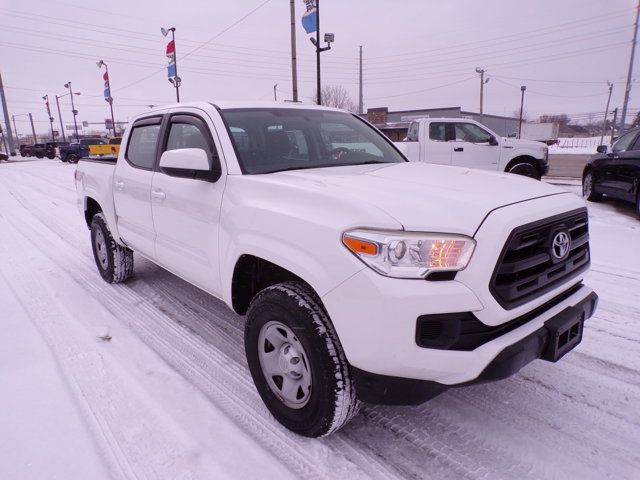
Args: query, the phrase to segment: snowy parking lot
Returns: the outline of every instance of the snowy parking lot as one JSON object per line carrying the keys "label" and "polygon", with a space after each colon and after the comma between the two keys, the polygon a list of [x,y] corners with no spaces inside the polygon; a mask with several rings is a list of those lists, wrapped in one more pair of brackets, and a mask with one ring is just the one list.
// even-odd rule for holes
{"label": "snowy parking lot", "polygon": [[[122,285],[105,284],[96,270],[87,229],[75,205],[74,166],[47,159],[0,164],[0,297],[2,334],[0,338],[0,479],[145,478],[174,479],[243,478],[483,478],[640,479],[640,224],[631,206],[616,202],[590,203],[592,267],[586,282],[601,296],[598,311],[587,323],[584,342],[557,364],[536,360],[513,377],[500,382],[450,390],[432,401],[416,407],[363,406],[358,417],[339,433],[318,441],[295,436],[272,419],[254,388],[244,357],[242,320],[222,303],[137,255],[134,279]],[[578,193],[578,185],[559,185]]]}

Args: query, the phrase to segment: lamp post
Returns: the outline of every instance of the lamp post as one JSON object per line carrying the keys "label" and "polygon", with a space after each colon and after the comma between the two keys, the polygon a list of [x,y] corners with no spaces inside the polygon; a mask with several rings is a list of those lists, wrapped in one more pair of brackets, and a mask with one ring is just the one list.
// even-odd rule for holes
{"label": "lamp post", "polygon": [[614,84],[611,82],[607,81],[608,89],[609,90],[608,94],[608,98],[605,111],[601,136],[599,145],[603,145],[603,139],[606,132],[606,124],[608,113],[613,86]]}
{"label": "lamp post", "polygon": [[178,104],[180,102],[179,89],[181,83],[181,79],[178,75],[177,64],[177,56],[175,42],[175,26],[168,29],[161,27],[161,33],[166,37],[170,31],[172,35],[172,40],[171,42],[172,48],[170,52],[168,47],[167,50],[167,56],[171,55],[170,62],[168,67],[169,81],[175,87],[176,91],[176,99]]}
{"label": "lamp post", "polygon": [[74,122],[74,127],[76,139],[77,142],[79,139],[78,133],[77,122],[76,117],[78,112],[75,108],[73,98],[73,94],[71,82],[67,82],[69,83],[64,84],[64,87],[69,89],[69,93],[71,97],[72,110]]}
{"label": "lamp post", "polygon": [[105,86],[104,95],[105,99],[109,104],[111,116],[112,123],[113,137],[116,137],[116,129],[114,116],[113,109],[113,99],[111,95],[110,86],[110,78],[107,64],[103,60],[99,60],[96,64],[98,68],[105,67],[105,74],[103,78],[105,81]]}
{"label": "lamp post", "polygon": [[47,112],[50,123],[52,139],[52,142],[56,142],[53,127],[53,123],[54,119],[51,115],[48,93],[41,98],[46,101],[45,102]]}
{"label": "lamp post", "polygon": [[520,140],[521,136],[522,125],[523,115],[523,110],[524,96],[526,89],[526,85],[525,87],[524,85],[520,87],[521,91],[521,105],[519,119],[519,126],[518,137]]}
{"label": "lamp post", "polygon": [[316,14],[317,18],[316,31],[316,37],[309,39],[316,48],[317,78],[317,104],[321,105],[322,100],[321,93],[321,59],[320,54],[323,52],[331,49],[331,45],[334,41],[335,37],[334,33],[326,33],[324,36],[324,40],[327,45],[326,47],[321,47],[320,42],[320,0],[316,0]]}

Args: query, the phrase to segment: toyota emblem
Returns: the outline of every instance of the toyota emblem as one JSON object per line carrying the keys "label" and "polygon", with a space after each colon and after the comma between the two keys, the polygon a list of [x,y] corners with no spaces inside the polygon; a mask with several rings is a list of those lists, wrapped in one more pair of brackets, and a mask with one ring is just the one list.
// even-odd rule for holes
{"label": "toyota emblem", "polygon": [[551,248],[551,253],[556,260],[563,260],[568,255],[571,245],[571,237],[567,231],[559,231],[553,238]]}

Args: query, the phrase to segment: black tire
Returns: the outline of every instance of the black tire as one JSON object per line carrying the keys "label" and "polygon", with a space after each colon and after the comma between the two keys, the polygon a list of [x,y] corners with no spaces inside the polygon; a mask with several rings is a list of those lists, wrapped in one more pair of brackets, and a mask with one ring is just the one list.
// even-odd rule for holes
{"label": "black tire", "polygon": [[538,180],[540,180],[541,176],[540,171],[531,163],[525,161],[516,163],[508,169],[508,173],[524,176]]}
{"label": "black tire", "polygon": [[636,195],[635,209],[637,217],[640,219],[640,187]]}
{"label": "black tire", "polygon": [[[271,413],[283,426],[300,435],[317,438],[327,435],[341,428],[357,414],[359,405],[350,372],[350,368],[332,324],[317,295],[307,286],[299,282],[286,282],[269,287],[261,291],[252,301],[248,310],[245,328],[245,347],[249,368],[257,389],[263,401]],[[310,374],[309,394],[305,404],[296,408],[290,408],[281,397],[283,392],[275,392],[269,382],[261,364],[269,344],[266,339],[260,344],[259,338],[264,329],[275,323],[286,327],[293,337],[289,342],[296,342],[302,346],[302,363]],[[272,376],[270,382],[275,385],[278,376]],[[280,352],[287,353],[286,344],[281,347]],[[296,395],[306,395],[300,390],[296,390]]]}
{"label": "black tire", "polygon": [[602,198],[602,194],[596,193],[594,190],[594,180],[592,172],[588,171],[583,177],[582,184],[582,190],[583,198],[589,201],[594,202],[599,202]]}
{"label": "black tire", "polygon": [[72,153],[67,156],[67,162],[70,163],[74,164],[78,162],[79,158],[77,154],[73,153]]}
{"label": "black tire", "polygon": [[24,158],[26,155],[24,153],[20,153],[20,156]]}
{"label": "black tire", "polygon": [[133,251],[128,248],[118,245],[113,238],[108,228],[105,217],[101,212],[94,215],[91,224],[91,238],[92,248],[96,265],[101,276],[107,283],[118,283],[123,282],[132,276],[133,272],[134,262]]}
{"label": "black tire", "polygon": [[55,158],[55,154],[48,154],[45,156],[49,159],[53,159]]}

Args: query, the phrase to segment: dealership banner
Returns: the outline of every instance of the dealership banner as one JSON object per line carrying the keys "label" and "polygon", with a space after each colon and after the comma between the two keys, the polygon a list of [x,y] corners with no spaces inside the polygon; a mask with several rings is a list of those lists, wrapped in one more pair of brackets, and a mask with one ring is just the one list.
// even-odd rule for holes
{"label": "dealership banner", "polygon": [[110,93],[110,89],[108,72],[105,72],[103,76],[104,84],[104,97],[107,101],[111,96]]}
{"label": "dealership banner", "polygon": [[303,0],[305,5],[305,13],[303,14],[302,21],[303,28],[304,28],[306,33],[309,34],[317,31],[318,17],[316,0]]}
{"label": "dealership banner", "polygon": [[175,48],[175,44],[173,40],[167,44],[166,49],[166,55],[168,59],[167,73],[169,78],[176,77],[176,63]]}

